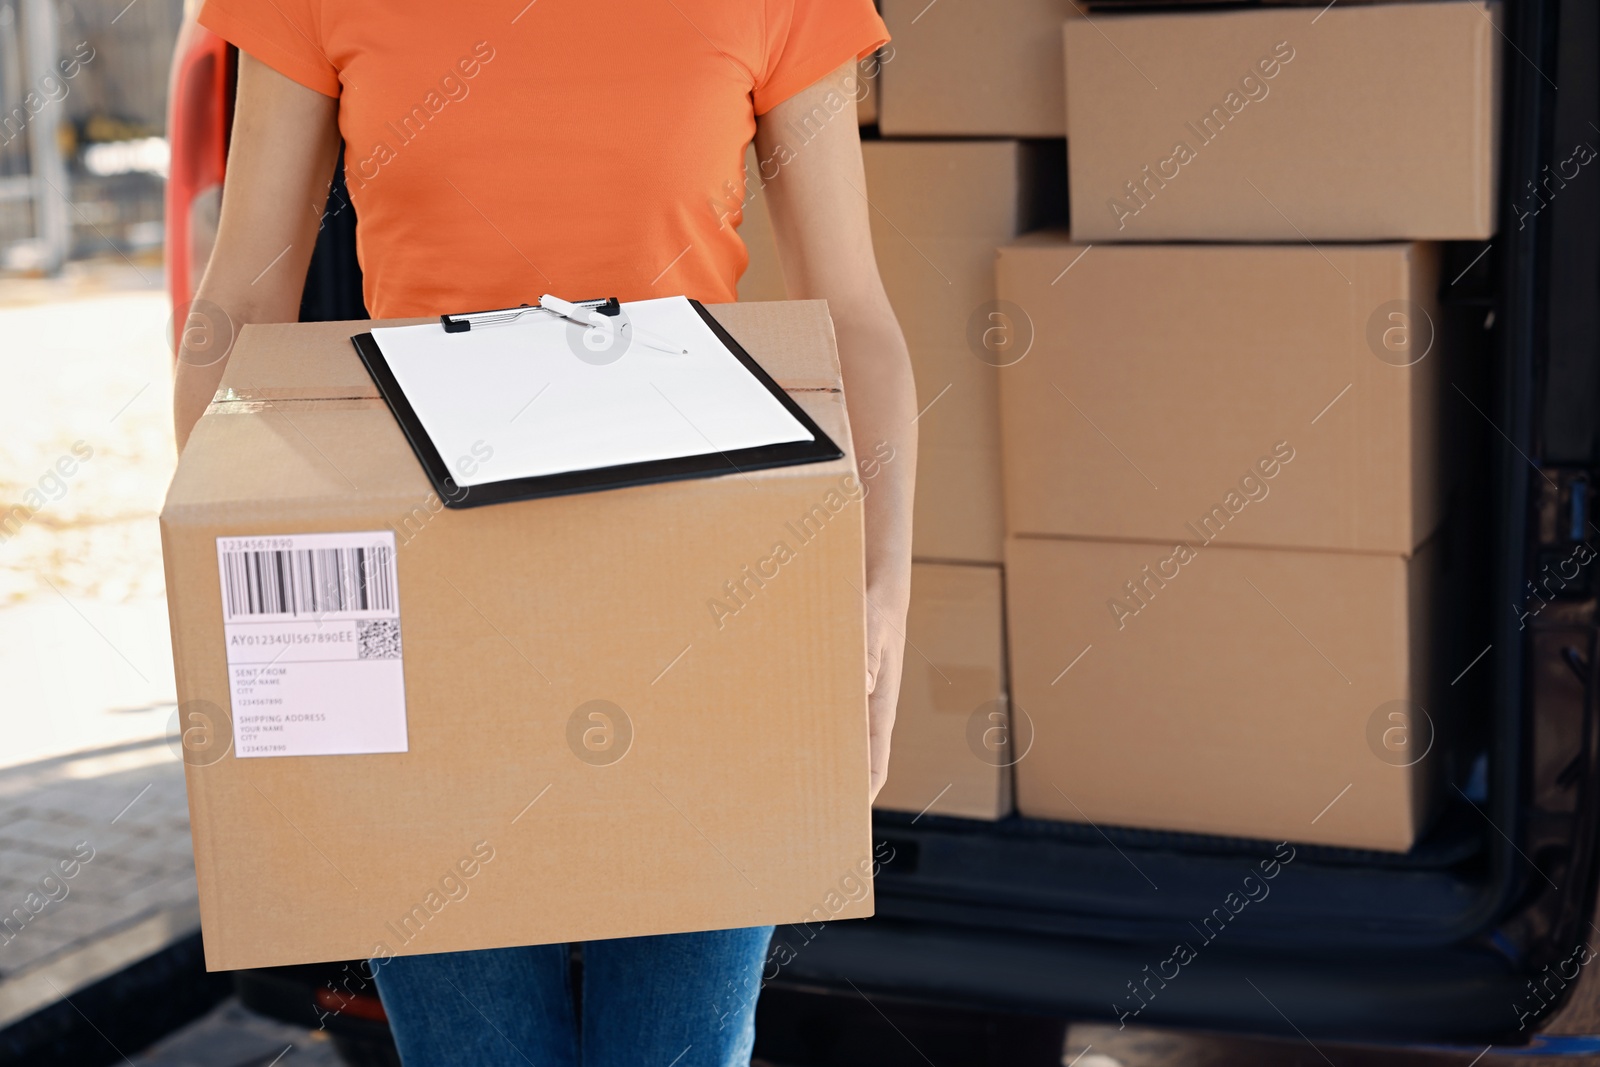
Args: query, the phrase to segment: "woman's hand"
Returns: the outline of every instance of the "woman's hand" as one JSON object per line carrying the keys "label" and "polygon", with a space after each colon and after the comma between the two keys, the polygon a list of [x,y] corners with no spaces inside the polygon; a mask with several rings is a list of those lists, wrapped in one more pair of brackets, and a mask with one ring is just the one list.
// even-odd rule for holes
{"label": "woman's hand", "polygon": [[175,429],[180,450],[213,396],[237,331],[246,323],[295,321],[338,150],[337,100],[308,89],[242,52],[239,61],[236,102],[217,238],[200,285],[176,333],[179,343],[174,392]]}
{"label": "woman's hand", "polygon": [[763,181],[789,295],[795,299],[822,298],[829,302],[841,359],[859,475],[865,487],[866,567],[865,600],[872,794],[875,798],[887,775],[891,734],[901,678],[910,583],[911,520],[916,459],[916,399],[907,347],[883,288],[872,249],[864,173],[854,103],[858,75],[854,63],[847,63],[823,80],[759,117],[755,142],[760,173],[750,179]]}
{"label": "woman's hand", "polygon": [[878,607],[875,595],[869,584],[866,626],[867,644],[867,686],[869,697],[869,739],[871,770],[871,795],[875,799],[887,778],[891,740],[903,668],[905,639],[904,632],[906,613],[904,604],[886,611]]}

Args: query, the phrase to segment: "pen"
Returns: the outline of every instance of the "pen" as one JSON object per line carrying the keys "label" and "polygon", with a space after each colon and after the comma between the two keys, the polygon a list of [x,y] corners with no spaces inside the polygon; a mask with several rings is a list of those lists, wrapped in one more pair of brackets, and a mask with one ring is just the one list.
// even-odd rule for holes
{"label": "pen", "polygon": [[[539,307],[567,320],[583,325],[611,329],[617,328],[614,321],[595,310],[584,308],[549,294],[540,297]],[[673,346],[665,341],[630,325],[634,340],[649,347],[668,354],[688,354],[687,348]]]}

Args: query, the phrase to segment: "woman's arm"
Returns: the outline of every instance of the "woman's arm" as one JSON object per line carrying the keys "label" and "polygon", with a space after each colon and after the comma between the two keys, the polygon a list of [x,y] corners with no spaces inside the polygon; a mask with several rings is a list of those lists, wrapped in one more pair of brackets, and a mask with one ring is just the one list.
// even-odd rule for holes
{"label": "woman's arm", "polygon": [[[868,666],[872,796],[876,796],[886,777],[892,728],[900,683],[909,592],[913,490],[916,465],[916,397],[907,347],[880,280],[872,246],[863,166],[853,95],[855,63],[847,63],[828,77],[758,118],[755,144],[765,189],[789,297],[827,299],[834,320],[857,456],[868,491],[865,497]],[[790,131],[806,128],[817,132],[802,144],[790,138]],[[818,130],[817,115],[829,116]]]}
{"label": "woman's arm", "polygon": [[181,330],[174,393],[175,426],[180,451],[215,392],[233,338],[245,323],[295,321],[338,149],[337,100],[308,89],[241,52],[234,120],[217,238],[211,258]]}

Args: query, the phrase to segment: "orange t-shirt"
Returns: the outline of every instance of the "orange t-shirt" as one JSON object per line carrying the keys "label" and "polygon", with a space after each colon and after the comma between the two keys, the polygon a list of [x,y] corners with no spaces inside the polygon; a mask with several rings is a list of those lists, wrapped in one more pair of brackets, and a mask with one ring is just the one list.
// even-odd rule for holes
{"label": "orange t-shirt", "polygon": [[[732,300],[748,256],[736,230],[744,195],[743,155],[759,115],[888,40],[871,0],[527,0],[447,5],[433,0],[206,0],[198,21],[241,49],[316,92],[338,98],[347,183],[358,220],[358,248],[369,311],[376,317],[427,315],[515,305],[551,292],[569,299],[687,295],[709,302]],[[782,138],[797,153],[821,121],[856,121],[848,97]]]}

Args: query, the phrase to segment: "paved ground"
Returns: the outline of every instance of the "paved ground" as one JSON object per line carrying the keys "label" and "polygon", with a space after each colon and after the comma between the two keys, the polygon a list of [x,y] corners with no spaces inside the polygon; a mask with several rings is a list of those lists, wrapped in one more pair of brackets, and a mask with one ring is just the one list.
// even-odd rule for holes
{"label": "paved ground", "polygon": [[235,1001],[229,1000],[190,1027],[171,1035],[133,1057],[138,1067],[337,1067],[341,1062],[325,1034],[280,1024],[246,1010]]}
{"label": "paved ground", "polygon": [[0,496],[0,850],[0,1027],[163,947],[197,928],[193,871],[180,761],[164,739],[174,714],[174,689],[156,516],[175,462],[169,411],[168,310],[159,266],[119,262],[74,264],[62,279],[0,281]]}
{"label": "paved ground", "polygon": [[0,771],[0,1027],[5,1026],[197,930],[198,913],[181,764],[164,740]]}

